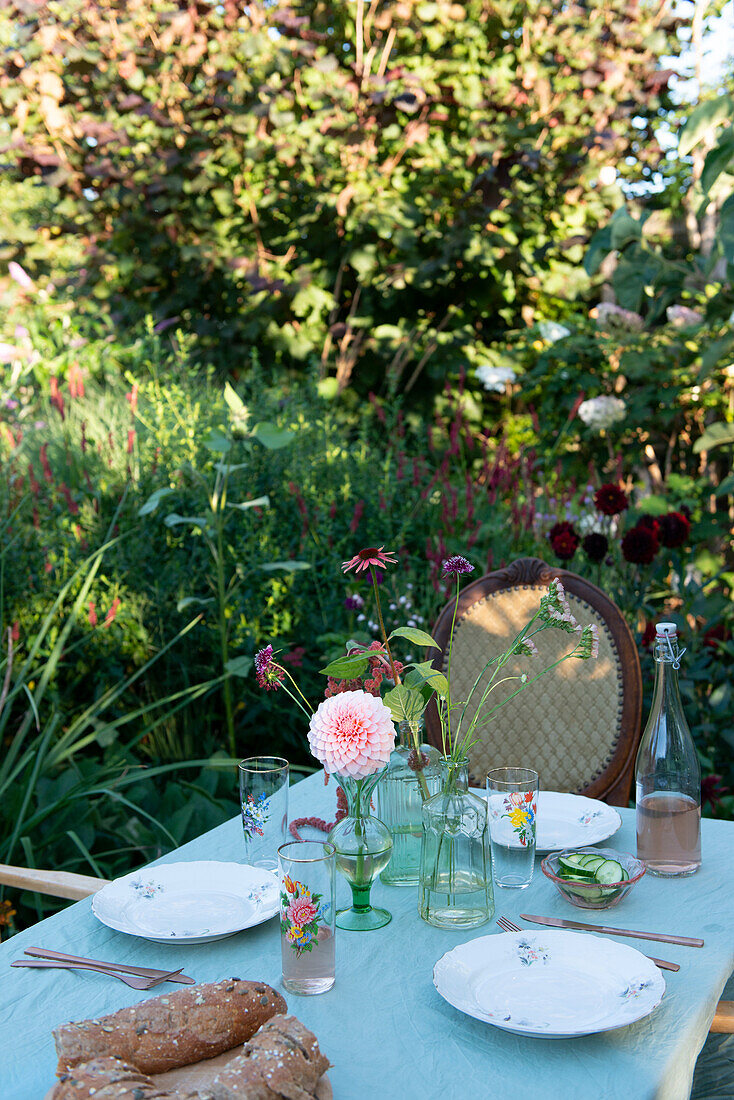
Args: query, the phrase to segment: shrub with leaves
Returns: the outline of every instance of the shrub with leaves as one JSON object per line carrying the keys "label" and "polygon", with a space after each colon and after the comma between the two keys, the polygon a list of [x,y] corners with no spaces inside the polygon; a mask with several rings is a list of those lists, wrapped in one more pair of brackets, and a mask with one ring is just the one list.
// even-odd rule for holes
{"label": "shrub with leaves", "polygon": [[204,354],[230,370],[242,367],[248,347],[262,348],[266,362],[300,363],[313,358],[344,388],[356,372],[363,390],[386,380],[388,391],[409,391],[429,377],[435,385],[544,300],[569,297],[589,284],[580,264],[584,242],[617,202],[616,190],[599,183],[600,168],[615,165],[630,179],[650,178],[660,155],[654,128],[670,103],[660,57],[678,52],[676,16],[620,0],[554,6],[542,0],[466,0],[397,0],[379,5],[270,2],[207,4],[159,0],[121,5],[110,0],[63,0],[30,4],[15,0],[0,9],[0,39],[8,44],[0,64],[0,97],[13,131],[5,155],[10,164],[4,207],[21,215],[7,218],[3,259],[20,263],[38,285],[65,272],[98,309],[110,302],[125,316],[147,313],[198,335]]}

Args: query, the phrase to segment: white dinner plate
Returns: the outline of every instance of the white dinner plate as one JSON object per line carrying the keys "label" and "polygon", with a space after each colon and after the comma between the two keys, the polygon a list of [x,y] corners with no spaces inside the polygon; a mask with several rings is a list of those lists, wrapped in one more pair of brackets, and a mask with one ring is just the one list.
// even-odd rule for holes
{"label": "white dinner plate", "polygon": [[273,872],[249,865],[211,861],[164,864],[128,874],[103,887],[92,899],[92,910],[96,917],[110,928],[161,943],[175,942],[197,944],[222,938],[270,919],[279,909],[278,878]]}
{"label": "white dinner plate", "polygon": [[[544,853],[598,844],[612,836],[622,826],[621,818],[617,810],[598,800],[575,794],[547,791],[540,791],[538,797],[536,851]],[[476,793],[486,798],[486,792],[476,787]],[[508,833],[508,843],[512,840]]]}
{"label": "white dinner plate", "polygon": [[632,947],[596,936],[567,931],[503,933],[476,938],[447,952],[434,966],[434,985],[442,997],[460,1011],[507,1031],[541,1038],[570,1038],[618,1028],[646,1017],[662,1000],[666,984],[654,963]]}

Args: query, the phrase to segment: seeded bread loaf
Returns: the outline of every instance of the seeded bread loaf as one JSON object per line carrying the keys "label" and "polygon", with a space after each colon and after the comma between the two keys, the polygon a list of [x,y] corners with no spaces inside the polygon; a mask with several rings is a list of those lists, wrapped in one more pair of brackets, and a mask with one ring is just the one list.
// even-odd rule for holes
{"label": "seeded bread loaf", "polygon": [[92,1060],[59,1074],[59,1081],[52,1094],[53,1100],[87,1100],[92,1097],[96,1100],[147,1100],[174,1100],[174,1094],[158,1088],[150,1078],[140,1073],[137,1068],[116,1058],[107,1056]]}
{"label": "seeded bread loaf", "polygon": [[144,1074],[159,1073],[217,1055],[250,1039],[262,1024],[276,1014],[288,1011],[284,999],[267,984],[231,978],[215,983],[193,986],[162,995],[98,1019],[63,1025],[54,1031],[60,1074],[72,1067],[99,1057],[110,1056],[131,1064]]}
{"label": "seeded bread loaf", "polygon": [[318,1081],[331,1064],[321,1053],[315,1036],[294,1016],[277,1015],[270,1019],[244,1047],[241,1053],[231,1061],[214,1079],[210,1087],[214,1100],[313,1100]]}

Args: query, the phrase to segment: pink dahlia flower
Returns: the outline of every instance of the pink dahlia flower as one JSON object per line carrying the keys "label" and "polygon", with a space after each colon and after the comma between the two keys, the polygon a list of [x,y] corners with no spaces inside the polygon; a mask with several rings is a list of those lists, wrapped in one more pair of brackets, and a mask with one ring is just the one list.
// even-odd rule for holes
{"label": "pink dahlia flower", "polygon": [[326,772],[344,774],[356,779],[361,779],[381,769],[388,761],[395,744],[395,730],[389,710],[382,700],[362,690],[356,690],[332,696],[323,701],[311,718],[308,736],[311,752],[323,765]]}
{"label": "pink dahlia flower", "polygon": [[306,895],[292,900],[286,910],[286,917],[290,920],[292,924],[301,928],[315,920],[318,915],[318,907],[314,905],[310,895]]}

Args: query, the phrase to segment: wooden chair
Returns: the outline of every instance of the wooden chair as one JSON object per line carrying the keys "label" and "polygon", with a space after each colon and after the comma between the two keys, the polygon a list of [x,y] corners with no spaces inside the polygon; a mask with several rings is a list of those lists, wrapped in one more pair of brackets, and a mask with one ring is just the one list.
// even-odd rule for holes
{"label": "wooden chair", "polygon": [[[621,806],[627,806],[639,737],[643,686],[636,644],[619,609],[599,588],[574,573],[547,565],[538,558],[523,558],[502,569],[483,576],[462,590],[459,599],[452,655],[452,693],[456,699],[466,699],[477,676],[491,655],[502,652],[538,608],[539,600],[553,577],[561,580],[573,613],[581,624],[596,623],[599,629],[599,654],[597,660],[565,661],[502,708],[488,724],[476,727],[479,741],[470,751],[470,771],[480,784],[490,768],[526,762],[537,768],[544,789],[580,793]],[[568,651],[573,640],[571,635],[550,629],[535,638],[541,656],[512,658],[505,667],[506,674],[531,673]],[[433,665],[446,671],[448,644],[455,604],[452,599],[440,614],[433,633],[442,650]],[[442,744],[437,712],[431,707],[426,717],[427,740],[440,748]],[[517,686],[517,680],[493,690],[493,698],[508,697]],[[474,714],[482,691],[479,684],[464,722]]]}

